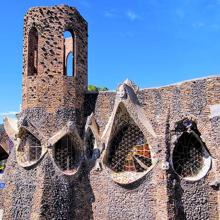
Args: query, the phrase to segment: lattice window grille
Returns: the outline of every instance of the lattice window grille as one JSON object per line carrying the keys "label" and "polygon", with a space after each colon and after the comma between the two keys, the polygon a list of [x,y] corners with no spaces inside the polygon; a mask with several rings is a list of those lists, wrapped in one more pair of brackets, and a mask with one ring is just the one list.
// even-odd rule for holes
{"label": "lattice window grille", "polygon": [[31,134],[30,133],[26,133],[22,138],[21,145],[20,143],[18,151],[19,155],[18,156],[21,161],[21,162],[25,163],[26,162],[33,162],[39,159],[41,155],[42,151],[42,149],[40,141]]}
{"label": "lattice window grille", "polygon": [[204,161],[203,157],[204,155],[203,148],[204,148],[200,141],[197,139],[200,137],[196,137],[193,133],[190,133],[184,132],[182,136],[179,139],[174,149],[173,156],[173,165],[175,170],[177,174],[184,178],[185,177],[192,177],[198,175],[204,165]]}
{"label": "lattice window grille", "polygon": [[41,150],[42,150],[41,146],[30,146],[29,149],[29,155],[28,153],[29,157],[29,161],[32,162],[30,161],[35,161],[39,159],[41,155]]}
{"label": "lattice window grille", "polygon": [[66,171],[66,172],[71,171],[77,168],[79,161],[78,153],[76,149],[77,149],[76,141],[75,138],[69,135],[67,135],[58,142],[55,146],[55,150],[54,154],[56,163],[61,170]]}
{"label": "lattice window grille", "polygon": [[143,134],[137,126],[133,124],[127,124],[119,131],[113,140],[110,146],[109,164],[111,169],[116,172],[133,171],[138,172],[142,172],[148,169],[152,164],[151,155],[148,143],[145,139]]}

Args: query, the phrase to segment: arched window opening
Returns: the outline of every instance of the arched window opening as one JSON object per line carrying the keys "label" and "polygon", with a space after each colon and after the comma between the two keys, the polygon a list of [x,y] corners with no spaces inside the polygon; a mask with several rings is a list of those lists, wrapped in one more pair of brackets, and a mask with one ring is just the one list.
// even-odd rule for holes
{"label": "arched window opening", "polygon": [[75,74],[75,57],[74,38],[74,34],[70,31],[65,31],[64,34],[64,75],[69,76],[74,76]]}
{"label": "arched window opening", "polygon": [[69,76],[73,76],[74,74],[74,64],[73,60],[74,62],[74,57],[72,52],[70,52],[67,57],[66,66],[66,72],[67,70],[66,75]]}
{"label": "arched window opening", "polygon": [[85,140],[86,144],[85,143],[86,147],[86,155],[88,159],[91,159],[93,155],[93,152],[95,144],[95,138],[92,131],[91,130],[90,128],[89,130],[86,137],[86,142]]}
{"label": "arched window opening", "polygon": [[28,38],[28,76],[32,76],[37,75],[38,69],[38,32],[36,28],[34,27],[30,30]]}
{"label": "arched window opening", "polygon": [[70,38],[72,38],[72,33],[69,31],[65,31],[64,33],[64,37],[65,39]]}
{"label": "arched window opening", "polygon": [[115,172],[133,171],[138,172],[142,172],[148,170],[151,166],[152,164],[151,155],[148,143],[145,139],[143,134],[139,128],[134,124],[128,124],[124,126],[123,126],[112,141],[109,150],[108,163],[111,169]]}
{"label": "arched window opening", "polygon": [[25,134],[21,138],[21,142],[18,149],[18,155],[19,159],[22,163],[33,162],[38,161],[36,160],[40,159],[42,151],[41,142],[35,137],[30,133],[29,132],[25,132]]}
{"label": "arched window opening", "polygon": [[183,132],[174,148],[172,161],[173,163],[173,167],[176,173],[183,178],[192,177],[198,176],[201,171],[202,171],[205,164],[205,160],[208,156],[208,154],[199,136],[193,132],[187,133],[189,132]]}
{"label": "arched window opening", "polygon": [[57,165],[61,170],[66,172],[70,172],[74,170],[79,166],[80,160],[80,153],[77,147],[77,142],[75,138],[71,135],[67,135],[65,136],[55,144],[54,149],[54,155],[55,161]]}

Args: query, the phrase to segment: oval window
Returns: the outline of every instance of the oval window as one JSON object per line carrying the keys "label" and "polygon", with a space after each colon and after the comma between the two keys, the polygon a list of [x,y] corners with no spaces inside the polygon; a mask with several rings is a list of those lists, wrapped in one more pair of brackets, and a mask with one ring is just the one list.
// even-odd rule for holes
{"label": "oval window", "polygon": [[174,148],[172,159],[172,162],[173,168],[178,175],[183,178],[189,180],[196,180],[200,179],[206,175],[211,165],[211,158],[204,144],[201,140],[199,136],[194,132],[183,132]]}
{"label": "oval window", "polygon": [[128,112],[127,108],[125,107],[123,103],[120,103],[114,117],[112,125],[110,134],[110,138],[107,142],[105,153],[103,158],[103,162],[112,178],[115,182],[121,185],[125,185],[133,183],[140,180],[144,178],[149,171],[155,166],[158,161],[157,157],[152,149],[140,127],[135,122]]}
{"label": "oval window", "polygon": [[78,150],[78,145],[76,139],[71,135],[66,135],[55,144],[54,149],[54,154],[55,162],[59,168],[63,171],[68,174],[69,173],[71,174],[79,167],[81,159],[81,154],[79,148]]}
{"label": "oval window", "polygon": [[131,124],[124,126],[118,133],[115,137],[110,145],[109,151],[110,149],[108,160],[109,167],[115,172],[119,173],[120,172],[128,171],[137,172],[142,172],[148,170],[148,168],[152,165],[150,149],[148,144],[144,137],[143,133],[140,130],[136,125],[132,125]]}
{"label": "oval window", "polygon": [[17,158],[21,163],[25,163],[32,164],[32,163],[37,161],[40,159],[42,151],[41,142],[34,136],[30,133],[29,132],[25,132],[21,137],[21,142],[18,148],[17,153]]}

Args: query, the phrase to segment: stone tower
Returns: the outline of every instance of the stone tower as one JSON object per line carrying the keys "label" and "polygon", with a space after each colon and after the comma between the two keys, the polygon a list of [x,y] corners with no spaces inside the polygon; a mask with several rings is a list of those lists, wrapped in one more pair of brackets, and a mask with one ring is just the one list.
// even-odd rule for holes
{"label": "stone tower", "polygon": [[[79,171],[84,159],[83,140],[83,128],[85,124],[84,115],[84,102],[86,94],[88,77],[87,76],[87,40],[88,36],[87,31],[87,23],[76,9],[65,5],[48,7],[35,7],[30,9],[25,16],[24,21],[23,77],[22,82],[22,110],[14,127],[9,123],[12,121],[5,121],[5,127],[16,147],[12,151],[11,156],[8,160],[8,167],[5,172],[7,188],[4,193],[4,196],[15,189],[16,199],[10,196],[5,196],[4,219],[41,219],[45,218],[56,219],[69,219],[76,215],[74,207],[79,201],[74,202],[72,198],[75,198],[75,191],[77,196],[84,199],[79,205],[83,207],[87,215],[91,215],[90,206],[86,205],[88,200],[85,196],[85,192],[88,185],[88,179],[81,178],[80,180],[76,178],[75,174]],[[7,208],[13,203],[19,202],[22,207]],[[28,185],[29,189],[27,194],[23,187]],[[68,61],[71,65],[70,74],[68,71]],[[65,32],[69,32],[70,37],[66,38]],[[52,203],[56,205],[51,208],[48,208]],[[19,212],[20,208],[25,211]]]}
{"label": "stone tower", "polygon": [[[22,111],[37,109],[43,109],[48,113],[57,114],[57,113],[74,111],[76,113],[70,117],[81,119],[82,107],[84,100],[84,95],[87,88],[87,49],[88,51],[87,42],[87,23],[75,8],[63,5],[59,6],[49,7],[36,7],[29,10],[24,19],[24,40],[23,63],[23,84],[22,107]],[[72,53],[72,71],[71,75],[67,75],[67,61],[69,53]],[[67,31],[71,33],[71,38],[65,38],[64,33]]]}

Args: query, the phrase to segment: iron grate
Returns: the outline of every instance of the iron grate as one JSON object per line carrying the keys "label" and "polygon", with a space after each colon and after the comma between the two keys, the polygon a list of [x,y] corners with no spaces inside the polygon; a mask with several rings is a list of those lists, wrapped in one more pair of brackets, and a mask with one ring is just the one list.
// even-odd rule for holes
{"label": "iron grate", "polygon": [[40,141],[30,133],[26,132],[21,139],[21,142],[19,146],[18,151],[19,155],[18,155],[20,160],[24,163],[27,162],[31,162],[36,161],[40,158],[42,151],[42,149]]}
{"label": "iron grate", "polygon": [[195,176],[199,173],[202,168],[204,164],[203,157],[203,147],[198,139],[194,134],[190,133],[184,132],[180,138],[179,139],[174,149],[173,156],[173,165],[176,172],[176,173],[182,177],[189,177]]}
{"label": "iron grate", "polygon": [[59,168],[64,171],[70,171],[76,169],[78,165],[79,161],[77,150],[76,151],[77,147],[75,138],[69,135],[67,135],[64,137],[59,141],[58,141],[56,145],[55,144],[54,153],[55,161]]}
{"label": "iron grate", "polygon": [[147,170],[152,164],[150,151],[149,146],[146,141],[143,134],[137,126],[133,124],[128,124],[122,128],[117,134],[113,140],[110,147],[110,151],[109,164],[112,170],[116,172],[131,171],[141,172]]}

